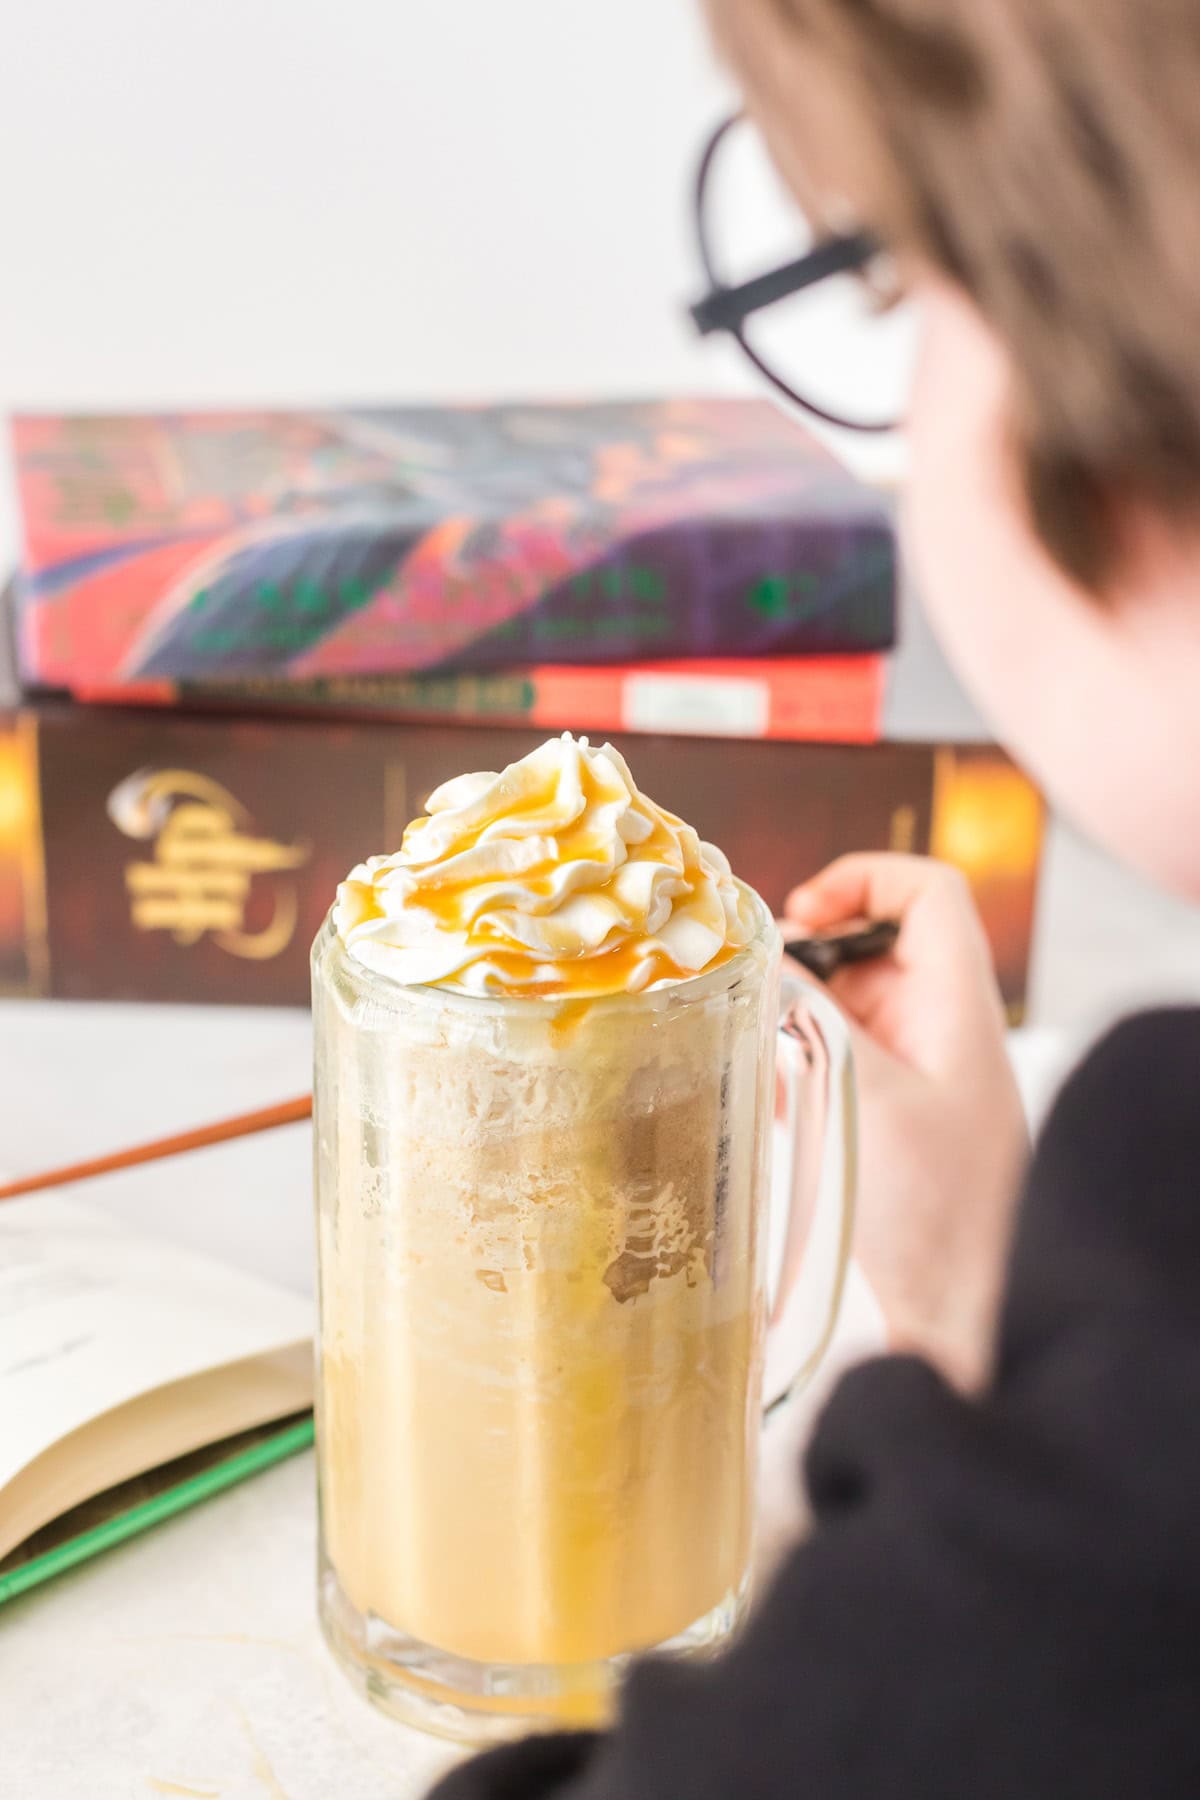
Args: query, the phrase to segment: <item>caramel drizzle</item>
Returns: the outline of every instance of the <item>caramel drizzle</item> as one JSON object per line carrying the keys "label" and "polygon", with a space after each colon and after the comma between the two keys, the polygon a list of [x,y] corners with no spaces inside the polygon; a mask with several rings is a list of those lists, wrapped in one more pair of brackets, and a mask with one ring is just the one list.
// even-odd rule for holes
{"label": "caramel drizzle", "polygon": [[[423,884],[418,898],[409,901],[436,921],[438,928],[467,935],[473,946],[487,949],[487,959],[497,977],[488,990],[501,997],[586,998],[637,990],[656,982],[691,980],[726,963],[737,951],[727,943],[700,971],[682,968],[663,949],[648,947],[645,938],[624,935],[621,927],[614,927],[610,943],[576,957],[554,956],[544,967],[566,964],[568,972],[553,980],[530,979],[538,960],[506,934],[488,924],[473,924],[466,915],[479,878],[438,880],[436,862],[422,870]],[[603,861],[607,847],[586,824],[587,809],[610,803],[624,796],[601,785],[587,761],[581,770],[582,817],[560,834],[547,827],[558,847],[558,857],[520,875],[521,887],[534,896],[548,901],[552,895],[552,871],[564,862]],[[690,828],[638,794],[639,809],[651,819],[653,831],[634,847],[639,857],[654,860],[686,879],[690,874],[674,833]],[[553,774],[510,815],[513,821],[545,812],[555,802],[557,784]],[[495,818],[484,820],[455,838],[452,855],[463,855],[478,846],[489,829],[495,829]],[[417,820],[407,828],[402,841],[405,848],[415,848],[426,819]],[[383,916],[384,910],[372,894],[364,918]],[[627,914],[621,922],[626,934],[639,931],[639,920]],[[580,970],[577,976],[568,971],[573,961]]]}

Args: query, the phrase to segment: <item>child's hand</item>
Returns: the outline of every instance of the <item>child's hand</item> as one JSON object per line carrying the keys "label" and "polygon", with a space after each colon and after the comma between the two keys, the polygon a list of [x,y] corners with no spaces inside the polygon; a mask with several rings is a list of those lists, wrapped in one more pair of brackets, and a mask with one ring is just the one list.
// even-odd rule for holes
{"label": "child's hand", "polygon": [[923,858],[868,853],[845,857],[790,895],[785,909],[788,919],[813,932],[860,919],[897,918],[902,930],[892,956],[838,971],[829,987],[852,1021],[860,1097],[861,1156],[856,1251],[886,1313],[893,1348],[923,1353],[963,1388],[979,1386],[989,1369],[995,1320],[1019,1176],[1029,1146],[1020,1099],[1005,1050],[1003,1014],[984,934],[964,880],[949,867]]}

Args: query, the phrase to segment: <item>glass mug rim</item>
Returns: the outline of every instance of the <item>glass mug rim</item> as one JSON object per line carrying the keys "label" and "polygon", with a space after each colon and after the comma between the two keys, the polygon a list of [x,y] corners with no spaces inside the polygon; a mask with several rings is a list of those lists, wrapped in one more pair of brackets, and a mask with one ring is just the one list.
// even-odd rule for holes
{"label": "glass mug rim", "polygon": [[632,992],[621,991],[594,996],[527,994],[470,994],[438,984],[407,984],[358,961],[337,930],[332,905],[319,928],[313,947],[314,958],[332,946],[340,955],[341,962],[352,981],[375,995],[392,994],[408,1003],[454,1008],[469,1016],[526,1016],[541,1008],[548,1019],[557,1010],[580,1007],[612,1014],[625,1009],[690,1005],[731,990],[761,961],[755,952],[771,955],[782,950],[782,937],[774,916],[756,890],[734,876],[738,889],[753,900],[757,918],[756,931],[750,942],[719,967],[669,983]]}

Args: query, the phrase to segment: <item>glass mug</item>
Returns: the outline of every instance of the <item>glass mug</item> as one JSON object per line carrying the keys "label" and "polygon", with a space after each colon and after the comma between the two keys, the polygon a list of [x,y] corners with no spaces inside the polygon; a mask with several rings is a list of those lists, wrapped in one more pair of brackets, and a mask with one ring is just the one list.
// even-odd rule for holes
{"label": "glass mug", "polygon": [[[317,1414],[320,1509],[320,1613],[327,1640],[353,1679],[383,1708],[423,1727],[478,1743],[531,1729],[602,1722],[628,1657],[649,1650],[707,1655],[731,1634],[747,1602],[762,1403],[792,1390],[816,1364],[833,1328],[847,1264],[853,1194],[854,1098],[848,1036],[830,1000],[782,971],[780,934],[762,902],[755,940],[717,970],[667,988],[588,1001],[478,997],[399,985],[356,964],[327,920],[314,946],[315,1120],[320,1309]],[[788,1216],[770,1298],[768,1210],[778,1042],[789,1128]]]}

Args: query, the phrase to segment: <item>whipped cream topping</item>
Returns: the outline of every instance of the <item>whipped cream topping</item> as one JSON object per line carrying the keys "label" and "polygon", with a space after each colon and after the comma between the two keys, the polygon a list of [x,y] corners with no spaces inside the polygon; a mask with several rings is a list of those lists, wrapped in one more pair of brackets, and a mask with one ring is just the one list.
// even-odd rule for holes
{"label": "whipped cream topping", "polygon": [[759,902],[733,875],[726,858],[685,823],[641,794],[619,752],[564,733],[498,773],[466,774],[446,783],[429,796],[427,814],[407,827],[400,851],[359,864],[339,887],[333,922],[350,954],[362,965],[405,985],[438,985],[466,993],[595,997],[673,983],[720,965],[755,937]]}

